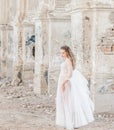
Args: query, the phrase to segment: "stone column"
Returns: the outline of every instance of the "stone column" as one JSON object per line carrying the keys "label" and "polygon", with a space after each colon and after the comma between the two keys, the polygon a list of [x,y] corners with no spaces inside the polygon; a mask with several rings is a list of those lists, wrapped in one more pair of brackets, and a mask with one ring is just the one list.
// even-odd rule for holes
{"label": "stone column", "polygon": [[19,0],[21,1],[17,1],[18,7],[17,15],[16,16],[16,20],[14,24],[14,35],[15,35],[14,39],[16,47],[16,51],[15,55],[16,53],[15,66],[15,72],[13,76],[13,80],[12,84],[17,85],[19,85],[20,82],[22,82],[22,74],[23,60],[22,56],[23,56],[22,44],[23,28],[23,21],[25,14],[26,1],[24,0]]}
{"label": "stone column", "polygon": [[35,68],[34,83],[34,93],[37,94],[46,94],[47,92],[47,85],[48,85],[47,81],[48,65],[48,49],[47,44],[46,42],[48,41],[47,38],[48,33],[47,32],[46,26],[47,20],[45,22],[43,19],[43,21],[39,19],[37,19],[35,25],[35,39],[36,37],[35,42]]}
{"label": "stone column", "polygon": [[51,68],[52,55],[51,54],[52,46],[51,42],[52,36],[52,22],[50,18],[49,21],[49,36],[48,43],[48,47],[49,51],[48,49],[49,55],[49,62],[48,75],[48,94],[51,94],[51,86],[49,76],[50,78],[51,73],[49,73],[49,72]]}
{"label": "stone column", "polygon": [[15,50],[14,37],[13,32],[14,34],[13,29],[13,27],[9,25],[8,28],[7,32],[8,30],[8,42],[7,40],[8,44],[7,42],[8,54],[7,65],[8,67],[7,76],[12,79],[13,77],[14,69],[15,55]]}
{"label": "stone column", "polygon": [[35,51],[36,49],[35,54],[35,68],[34,83],[34,93],[37,94],[41,94],[41,86],[42,88],[41,83],[42,69],[42,63],[43,59],[42,61],[43,55],[43,50],[42,45],[43,47],[42,42],[42,23],[40,19],[36,21],[35,26],[35,34],[36,38],[35,41],[36,39],[35,47]]}
{"label": "stone column", "polygon": [[2,55],[1,50],[2,52],[1,41],[1,28],[0,31],[0,78],[1,76],[1,63]]}
{"label": "stone column", "polygon": [[47,92],[48,83],[47,81],[48,75],[47,77],[48,73],[48,61],[49,63],[48,58],[48,21],[47,17],[48,5],[47,1],[44,1],[40,2],[40,4],[38,12],[36,16],[35,23],[35,67],[34,84],[34,93],[37,94],[46,94]]}
{"label": "stone column", "polygon": [[92,67],[91,71],[92,69],[91,74],[91,82],[90,86],[91,84],[90,89],[92,98],[95,103],[95,96],[94,98],[95,94],[95,86],[96,88],[95,83],[95,75],[96,71],[95,73],[96,65],[96,49],[97,37],[97,33],[96,29],[97,25],[97,21],[96,12],[97,14],[96,9],[94,9],[92,13],[93,13],[92,24],[92,30],[91,45],[91,66],[92,64],[91,69]]}
{"label": "stone column", "polygon": [[26,36],[26,27],[27,26],[23,25],[23,29],[22,42],[23,54],[22,53],[23,57],[22,55],[23,59],[23,66],[25,64],[26,60],[26,39],[27,41]]}
{"label": "stone column", "polygon": [[19,22],[16,26],[15,28],[14,26],[14,34],[15,32],[14,36],[15,35],[14,39],[15,43],[15,50],[16,48],[15,53],[15,66],[14,71],[15,71],[13,76],[13,80],[12,84],[14,85],[18,85],[21,81],[22,83],[22,68],[23,62],[22,55],[23,57],[22,53],[23,55],[22,48],[22,34],[23,30],[21,29],[23,29],[21,24]]}
{"label": "stone column", "polygon": [[8,37],[6,36],[8,36],[7,32],[8,34],[7,30],[7,26],[5,25],[1,25],[0,29],[1,31],[1,77],[3,78],[7,77],[7,55],[8,57],[7,48]]}

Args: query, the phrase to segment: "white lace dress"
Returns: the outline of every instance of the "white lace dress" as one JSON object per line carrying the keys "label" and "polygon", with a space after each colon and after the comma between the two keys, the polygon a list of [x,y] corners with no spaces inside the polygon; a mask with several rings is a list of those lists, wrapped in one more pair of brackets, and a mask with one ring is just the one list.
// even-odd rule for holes
{"label": "white lace dress", "polygon": [[[93,114],[94,110],[94,106],[93,102],[90,97],[90,93],[89,89],[87,85],[88,85],[88,81],[86,79],[77,69],[73,70],[70,60],[67,58],[61,65],[61,69],[58,81],[57,93],[56,98],[56,125],[64,127],[69,130],[74,130],[72,129],[77,128],[86,125],[91,122],[94,121],[94,117]],[[66,84],[65,91],[63,92],[61,87],[64,80],[68,79],[68,83]]]}

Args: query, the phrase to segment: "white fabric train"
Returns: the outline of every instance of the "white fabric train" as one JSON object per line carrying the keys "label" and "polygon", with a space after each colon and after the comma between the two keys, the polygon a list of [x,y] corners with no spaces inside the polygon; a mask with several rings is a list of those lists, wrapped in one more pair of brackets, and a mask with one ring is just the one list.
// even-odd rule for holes
{"label": "white fabric train", "polygon": [[[91,122],[95,120],[94,117],[94,113],[93,115],[94,109],[94,104],[90,96],[90,91],[88,87],[88,82],[86,78],[76,69],[74,70],[73,71],[72,76],[69,80],[70,87],[66,87],[64,94],[62,93],[57,93],[60,95],[57,95],[56,100],[56,105],[57,109],[56,114],[56,125],[62,126],[68,129],[69,130],[74,130],[72,129],[77,128],[86,125]],[[58,91],[60,91],[60,88],[58,88]],[[59,97],[63,96],[62,97],[62,98]]]}

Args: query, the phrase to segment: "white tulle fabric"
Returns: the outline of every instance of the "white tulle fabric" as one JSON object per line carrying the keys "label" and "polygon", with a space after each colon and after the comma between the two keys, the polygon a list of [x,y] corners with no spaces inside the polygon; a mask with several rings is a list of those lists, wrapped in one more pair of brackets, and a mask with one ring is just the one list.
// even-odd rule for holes
{"label": "white tulle fabric", "polygon": [[[86,125],[91,122],[94,121],[94,115],[93,117],[94,108],[94,104],[92,100],[91,101],[90,92],[88,86],[88,82],[87,80],[77,69],[73,70],[71,65],[69,59],[66,59],[61,65],[61,69],[59,77],[57,90],[56,101],[56,125],[61,126],[69,130],[74,130],[72,129],[77,128]],[[68,82],[65,88],[65,91],[63,92],[61,87],[64,80],[65,80],[68,79]]]}

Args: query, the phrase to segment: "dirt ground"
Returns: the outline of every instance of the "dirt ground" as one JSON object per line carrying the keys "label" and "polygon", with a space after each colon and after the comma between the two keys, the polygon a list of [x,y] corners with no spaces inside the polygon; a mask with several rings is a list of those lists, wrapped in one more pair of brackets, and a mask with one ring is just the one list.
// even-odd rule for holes
{"label": "dirt ground", "polygon": [[[25,87],[21,85],[19,86],[13,86],[10,84],[6,83],[0,85],[0,130],[66,130],[63,128],[55,126],[55,96],[49,95],[43,96],[45,95],[40,96],[36,95],[33,94],[32,89],[32,85],[28,87]],[[93,122],[76,130],[114,130],[114,115],[110,113],[99,113],[95,114],[95,119],[97,119]]]}

